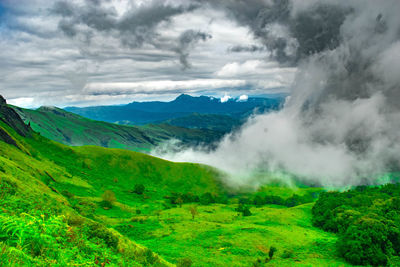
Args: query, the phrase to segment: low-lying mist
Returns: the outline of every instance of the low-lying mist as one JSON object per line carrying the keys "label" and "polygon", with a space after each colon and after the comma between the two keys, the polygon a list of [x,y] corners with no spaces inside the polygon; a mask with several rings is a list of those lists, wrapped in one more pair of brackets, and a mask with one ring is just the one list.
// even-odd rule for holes
{"label": "low-lying mist", "polygon": [[[378,176],[388,172],[398,171],[400,167],[400,74],[400,6],[397,1],[350,1],[344,5],[333,2],[304,1],[301,5],[294,2],[289,5],[292,18],[304,10],[314,10],[313,16],[320,16],[316,10],[327,13],[331,9],[318,9],[318,6],[327,5],[335,6],[335,12],[342,10],[343,19],[335,39],[339,42],[334,46],[327,46],[321,51],[314,52],[299,60],[297,73],[292,88],[292,93],[280,111],[254,116],[238,131],[228,135],[211,152],[201,148],[178,150],[154,149],[153,154],[171,160],[204,163],[218,168],[228,173],[227,183],[233,185],[258,185],[264,181],[259,178],[255,179],[253,173],[262,170],[269,172],[289,173],[308,183],[326,186],[341,186],[374,183]],[[308,43],[303,40],[296,45]],[[303,28],[306,32],[313,29]],[[331,42],[328,37],[324,42]]]}

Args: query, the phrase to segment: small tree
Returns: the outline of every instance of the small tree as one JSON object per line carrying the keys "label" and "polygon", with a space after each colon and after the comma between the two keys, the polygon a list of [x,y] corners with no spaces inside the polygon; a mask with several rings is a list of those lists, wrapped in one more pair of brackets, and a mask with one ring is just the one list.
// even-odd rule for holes
{"label": "small tree", "polygon": [[243,216],[251,216],[252,214],[248,206],[243,206],[242,213]]}
{"label": "small tree", "polygon": [[114,192],[110,190],[106,190],[103,194],[102,197],[103,207],[106,207],[111,208],[114,201],[115,202],[116,200],[115,194]]}
{"label": "small tree", "polygon": [[143,194],[145,190],[145,186],[142,184],[136,184],[134,187],[134,188],[133,192],[137,194]]}
{"label": "small tree", "polygon": [[183,199],[180,197],[178,197],[175,202],[179,205],[180,209],[182,207]]}
{"label": "small tree", "polygon": [[271,246],[269,250],[269,253],[268,253],[270,260],[271,260],[274,254],[277,250],[274,246]]}
{"label": "small tree", "polygon": [[198,212],[196,206],[191,206],[190,208],[190,212],[192,216],[193,221],[194,220],[196,215],[198,214]]}

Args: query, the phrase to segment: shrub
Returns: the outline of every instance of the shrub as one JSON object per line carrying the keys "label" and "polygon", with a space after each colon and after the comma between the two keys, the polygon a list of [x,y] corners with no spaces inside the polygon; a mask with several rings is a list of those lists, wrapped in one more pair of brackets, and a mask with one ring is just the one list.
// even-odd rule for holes
{"label": "shrub", "polygon": [[92,223],[90,224],[89,225],[88,234],[93,238],[95,237],[103,240],[108,247],[116,249],[118,245],[119,240],[109,229],[102,225],[97,223]]}
{"label": "shrub", "polygon": [[159,261],[158,257],[149,249],[146,249],[145,253],[144,253],[145,255],[146,263],[150,265],[154,265],[157,261]]}
{"label": "shrub", "polygon": [[114,201],[115,202],[116,200],[115,193],[110,190],[106,190],[103,194],[102,197],[102,201],[103,199],[102,205],[103,207],[107,207],[111,208]]}
{"label": "shrub", "polygon": [[242,216],[251,216],[252,214],[248,206],[246,206],[242,204],[238,204],[238,208],[237,206],[236,211],[240,212],[241,214],[242,212]]}
{"label": "shrub", "polygon": [[44,215],[38,216],[34,216],[24,213],[22,213],[20,217],[14,216],[10,216],[0,215],[0,236],[6,239],[8,245],[24,249],[25,251],[34,256],[47,255],[53,258],[57,257],[59,249],[61,245],[60,243],[65,240],[67,226],[64,222],[62,216],[52,216],[48,218]]}
{"label": "shrub", "polygon": [[284,259],[292,258],[293,256],[293,251],[291,250],[286,250],[282,253],[281,257]]}
{"label": "shrub", "polygon": [[191,267],[193,263],[191,259],[189,258],[181,258],[183,259],[179,259],[176,265],[178,267]]}
{"label": "shrub", "polygon": [[269,250],[269,251],[268,255],[271,260],[274,254],[277,250],[274,246],[271,246]]}
{"label": "shrub", "polygon": [[137,194],[141,194],[140,195],[144,193],[145,189],[145,186],[142,184],[136,184],[134,187],[134,188],[133,192]]}

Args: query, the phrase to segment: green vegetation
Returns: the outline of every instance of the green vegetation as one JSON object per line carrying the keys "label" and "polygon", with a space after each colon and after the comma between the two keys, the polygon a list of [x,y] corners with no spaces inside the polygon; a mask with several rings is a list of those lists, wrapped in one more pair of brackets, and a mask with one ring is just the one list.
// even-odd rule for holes
{"label": "green vegetation", "polygon": [[339,253],[349,262],[353,264],[381,266],[389,264],[394,266],[400,264],[399,258],[400,254],[400,184],[389,184],[379,187],[371,187],[361,186],[345,192],[332,192],[322,193],[312,210],[313,216],[313,224],[327,231],[334,232],[339,234],[339,239],[336,245]]}
{"label": "green vegetation", "polygon": [[12,107],[28,125],[28,122],[33,130],[50,139],[68,145],[94,145],[113,148],[120,148],[138,151],[148,151],[157,144],[170,139],[177,139],[181,141],[183,145],[197,145],[201,143],[208,143],[219,140],[226,132],[206,129],[191,129],[165,124],[156,124],[141,126],[129,126],[91,120],[55,107],[42,107],[36,110],[25,109],[17,107]]}
{"label": "green vegetation", "polygon": [[[304,187],[292,188],[279,184],[265,185],[256,192],[227,189],[220,183],[222,174],[210,167],[187,163],[174,163],[132,151],[91,146],[69,147],[49,140],[31,130],[11,112],[0,120],[0,195],[0,266],[47,266],[51,265],[68,266],[151,266],[290,266],[294,265],[315,266],[348,266],[341,255],[350,262],[347,253],[373,264],[397,264],[398,242],[398,187],[362,188],[343,193],[324,193],[321,188]],[[371,248],[365,253],[360,248]],[[321,196],[314,208],[314,201]]]}
{"label": "green vegetation", "polygon": [[[78,147],[68,147],[48,140],[33,132],[30,137],[22,137],[6,124],[0,121],[0,127],[15,141],[16,145],[1,143],[0,148],[1,199],[0,206],[2,213],[0,229],[0,265],[29,265],[46,266],[50,264],[68,265],[116,265],[129,266],[152,265],[167,266],[170,262],[182,266],[227,266],[231,265],[250,266],[259,258],[268,259],[269,248],[273,246],[277,248],[270,263],[288,265],[298,262],[310,265],[343,265],[332,249],[336,241],[336,237],[311,226],[311,204],[289,208],[284,206],[264,204],[260,205],[246,204],[252,216],[239,216],[236,209],[241,198],[252,199],[257,195],[264,195],[268,192],[286,199],[294,194],[305,195],[310,189],[294,189],[271,186],[266,186],[257,194],[228,194],[220,182],[220,174],[211,168],[195,164],[173,163],[131,151],[90,146]],[[294,251],[290,257],[281,257],[286,250]],[[34,239],[26,239],[25,234],[38,233]]]}

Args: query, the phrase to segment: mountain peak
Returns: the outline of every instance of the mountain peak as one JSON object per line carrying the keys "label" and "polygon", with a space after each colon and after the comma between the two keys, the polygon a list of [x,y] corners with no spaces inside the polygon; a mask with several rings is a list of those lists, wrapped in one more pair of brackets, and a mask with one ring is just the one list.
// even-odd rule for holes
{"label": "mountain peak", "polygon": [[187,94],[182,93],[182,94],[178,96],[175,100],[176,101],[180,101],[190,99],[194,98],[193,97]]}

